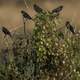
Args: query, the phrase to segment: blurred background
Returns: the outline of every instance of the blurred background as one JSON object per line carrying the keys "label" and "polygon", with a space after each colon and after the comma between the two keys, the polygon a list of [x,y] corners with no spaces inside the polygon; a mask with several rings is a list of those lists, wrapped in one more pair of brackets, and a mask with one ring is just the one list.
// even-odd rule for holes
{"label": "blurred background", "polygon": [[[26,0],[27,6],[26,8],[24,1],[25,0],[0,0],[0,25],[3,25],[12,30],[14,30],[18,28],[23,26],[22,17],[20,12],[22,9],[29,13],[33,18],[36,13],[33,9],[33,4],[37,3],[35,4],[37,4],[42,8],[46,10],[51,10],[55,8],[60,5],[63,5],[64,7],[64,8],[61,15],[63,19],[66,19],[72,21],[73,24],[76,24],[76,26],[80,26],[80,0]],[[27,22],[27,28],[32,29],[33,25],[33,22],[32,24],[28,24],[32,22],[29,22],[31,21]]]}

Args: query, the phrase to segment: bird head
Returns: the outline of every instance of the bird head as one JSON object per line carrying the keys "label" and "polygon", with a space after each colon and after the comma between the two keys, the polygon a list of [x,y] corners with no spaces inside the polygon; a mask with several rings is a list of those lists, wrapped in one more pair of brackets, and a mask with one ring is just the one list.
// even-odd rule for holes
{"label": "bird head", "polygon": [[63,5],[61,5],[60,7],[62,10],[63,6]]}
{"label": "bird head", "polygon": [[66,24],[66,26],[70,24],[69,20],[68,22],[67,20],[65,26]]}
{"label": "bird head", "polygon": [[22,15],[24,12],[22,9],[21,11]]}

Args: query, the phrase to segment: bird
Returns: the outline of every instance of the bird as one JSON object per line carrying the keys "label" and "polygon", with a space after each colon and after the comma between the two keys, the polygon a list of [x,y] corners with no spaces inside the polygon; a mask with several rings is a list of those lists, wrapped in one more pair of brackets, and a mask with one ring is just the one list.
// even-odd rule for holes
{"label": "bird", "polygon": [[[25,30],[26,26],[26,23],[27,19],[32,20],[32,17],[27,13],[23,10],[21,10],[22,15],[23,17],[24,29],[24,34],[26,34],[26,28]],[[24,21],[24,19],[25,19],[25,20]]]}
{"label": "bird", "polygon": [[39,13],[42,13],[43,11],[43,9],[38,6],[39,5],[34,4],[34,10]]}
{"label": "bird", "polygon": [[74,28],[73,27],[68,20],[67,22],[66,20],[65,26],[66,24],[67,29],[69,29],[74,35],[75,33]]}
{"label": "bird", "polygon": [[2,31],[5,35],[6,36],[7,35],[11,37],[12,37],[11,33],[8,29],[3,26],[2,27]]}
{"label": "bird", "polygon": [[21,12],[24,18],[27,19],[32,20],[32,18],[28,13],[23,10],[21,10]]}
{"label": "bird", "polygon": [[52,13],[60,13],[62,11],[63,7],[63,5],[60,6],[52,10]]}

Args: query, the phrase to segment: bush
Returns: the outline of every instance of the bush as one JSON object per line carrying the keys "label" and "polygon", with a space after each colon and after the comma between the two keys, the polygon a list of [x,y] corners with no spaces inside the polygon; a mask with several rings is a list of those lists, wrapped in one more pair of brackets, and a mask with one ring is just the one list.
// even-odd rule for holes
{"label": "bush", "polygon": [[[60,25],[59,20],[59,16],[55,16],[55,14],[45,13],[40,13],[42,14],[38,14],[35,19],[35,27],[33,31],[33,47],[35,51],[36,55],[35,53],[36,58],[35,59],[37,68],[36,72],[36,76],[41,77],[41,80],[45,80],[47,77],[45,76],[49,76],[50,79],[48,80],[62,80],[66,79],[71,80],[71,79],[73,80],[74,78],[73,74],[75,67],[74,69],[75,64],[74,66],[73,62],[76,60],[74,55],[76,55],[76,53],[75,52],[79,51],[79,45],[80,43],[75,43],[79,41],[80,40],[74,40],[79,37],[73,37],[75,36],[70,34],[68,37],[68,33],[64,34],[62,31],[58,30],[58,29]],[[78,47],[78,50],[77,51],[74,51],[73,47]],[[79,55],[79,52],[78,53]],[[74,58],[74,61],[73,60]]]}

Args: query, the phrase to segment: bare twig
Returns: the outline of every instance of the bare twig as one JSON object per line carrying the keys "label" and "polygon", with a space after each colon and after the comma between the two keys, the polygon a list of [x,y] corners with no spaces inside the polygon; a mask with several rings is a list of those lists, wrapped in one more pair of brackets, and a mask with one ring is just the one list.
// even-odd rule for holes
{"label": "bare twig", "polygon": [[26,8],[28,9],[28,7],[26,1],[27,0],[23,0]]}

